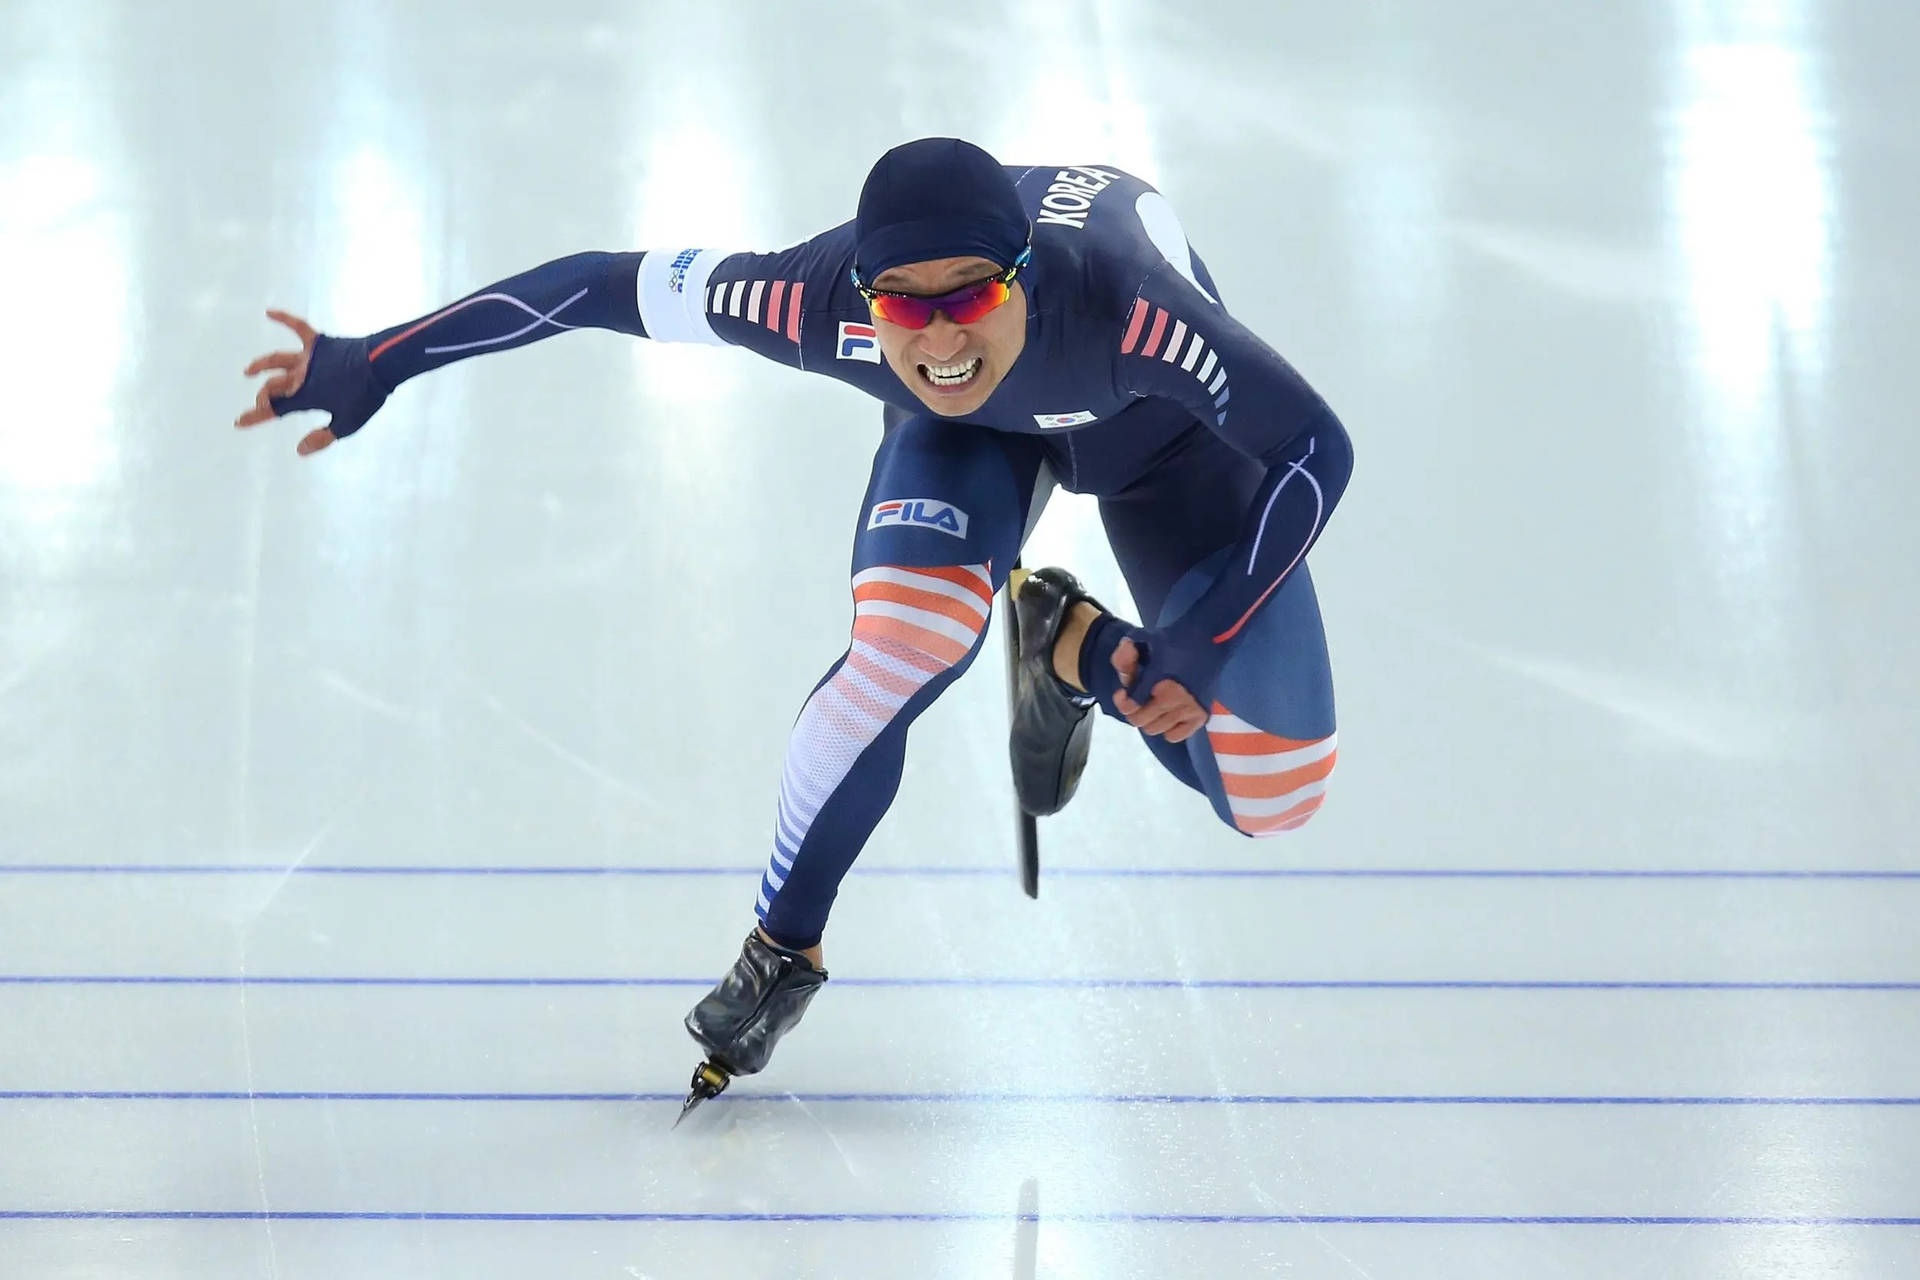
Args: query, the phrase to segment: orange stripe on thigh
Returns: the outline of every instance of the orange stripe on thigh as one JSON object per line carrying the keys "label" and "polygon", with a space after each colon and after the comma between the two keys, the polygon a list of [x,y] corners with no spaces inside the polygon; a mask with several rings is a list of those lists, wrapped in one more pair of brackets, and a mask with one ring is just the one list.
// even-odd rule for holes
{"label": "orange stripe on thigh", "polygon": [[980,612],[950,597],[893,583],[878,581],[864,584],[854,589],[853,597],[856,602],[876,600],[908,606],[935,613],[961,623],[977,633],[983,628],[985,620]]}
{"label": "orange stripe on thigh", "polygon": [[1262,732],[1223,732],[1209,730],[1209,742],[1216,754],[1243,755],[1269,755],[1314,746],[1326,739],[1304,740],[1293,740]]}
{"label": "orange stripe on thigh", "polygon": [[1271,774],[1241,774],[1225,773],[1221,775],[1226,793],[1231,796],[1250,798],[1270,798],[1284,795],[1301,787],[1328,777],[1334,768],[1337,757],[1336,751],[1323,759],[1295,769]]}
{"label": "orange stripe on thigh", "polygon": [[933,567],[885,566],[903,573],[925,575],[967,588],[982,600],[983,604],[991,604],[992,594],[990,585],[979,573],[964,567]]}
{"label": "orange stripe on thigh", "polygon": [[[1230,754],[1252,754],[1275,753],[1309,747],[1325,741],[1325,737],[1308,740],[1293,740],[1250,727],[1246,730],[1208,730],[1211,738],[1230,740],[1233,745],[1221,749]],[[1235,716],[1234,712],[1218,700],[1211,704],[1210,715],[1216,717]],[[1266,744],[1255,749],[1254,743]]]}

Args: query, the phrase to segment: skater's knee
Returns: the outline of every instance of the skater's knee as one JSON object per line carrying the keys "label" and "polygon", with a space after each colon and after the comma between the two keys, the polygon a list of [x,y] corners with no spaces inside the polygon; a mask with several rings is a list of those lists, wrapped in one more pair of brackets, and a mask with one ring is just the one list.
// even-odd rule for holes
{"label": "skater's knee", "polygon": [[978,647],[991,614],[993,588],[987,564],[940,566],[879,565],[856,572],[853,579],[855,614],[853,629],[854,646],[848,660],[882,690],[903,693],[955,668],[965,667]]}
{"label": "skater's knee", "polygon": [[1312,819],[1322,805],[1337,758],[1337,734],[1314,739],[1291,739],[1268,733],[1227,713],[1216,713],[1208,727],[1208,739],[1220,777],[1225,805],[1215,807],[1224,822],[1249,837],[1273,836],[1299,829]]}

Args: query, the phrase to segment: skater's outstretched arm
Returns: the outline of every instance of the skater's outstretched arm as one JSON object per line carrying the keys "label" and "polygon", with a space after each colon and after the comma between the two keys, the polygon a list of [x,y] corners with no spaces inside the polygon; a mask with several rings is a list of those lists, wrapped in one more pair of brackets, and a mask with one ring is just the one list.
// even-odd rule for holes
{"label": "skater's outstretched arm", "polygon": [[316,332],[302,317],[270,310],[268,316],[289,327],[301,341],[300,350],[264,354],[246,367],[247,376],[268,373],[251,408],[236,418],[236,426],[250,427],[299,410],[325,410],[330,422],[303,437],[298,452],[309,455],[358,430],[380,409],[389,394],[407,379],[468,356],[514,348],[572,329],[592,328],[645,336],[635,284],[645,254],[588,252],[559,259],[488,286],[430,314],[363,337],[339,337]]}
{"label": "skater's outstretched arm", "polygon": [[342,337],[317,332],[302,318],[279,310],[266,313],[298,336],[301,348],[264,354],[247,366],[246,376],[269,375],[235,425],[248,428],[301,409],[326,411],[331,420],[302,438],[298,452],[309,455],[360,429],[405,380],[468,356],[507,350],[575,329],[608,330],[661,341],[745,346],[791,367],[801,367],[799,343],[805,283],[814,280],[808,305],[831,289],[847,290],[843,280],[851,250],[850,230],[844,225],[770,255],[698,249],[579,253],[549,262],[476,291],[434,312],[364,337]]}

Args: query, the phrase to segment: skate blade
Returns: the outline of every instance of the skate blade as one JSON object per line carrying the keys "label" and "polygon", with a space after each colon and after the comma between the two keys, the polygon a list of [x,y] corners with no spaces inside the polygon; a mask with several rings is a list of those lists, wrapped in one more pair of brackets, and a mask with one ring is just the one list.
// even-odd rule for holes
{"label": "skate blade", "polygon": [[731,1081],[731,1074],[710,1059],[697,1067],[692,1078],[689,1094],[672,1128],[676,1129],[699,1105],[723,1092]]}

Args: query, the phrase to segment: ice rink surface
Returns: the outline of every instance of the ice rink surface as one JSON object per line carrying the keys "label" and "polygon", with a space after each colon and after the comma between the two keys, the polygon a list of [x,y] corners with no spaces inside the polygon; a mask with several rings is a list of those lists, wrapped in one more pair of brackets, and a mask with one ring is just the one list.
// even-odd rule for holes
{"label": "ice rink surface", "polygon": [[[1908,1277],[1920,1275],[1920,645],[1915,210],[1920,208],[1920,9],[1901,0],[1254,3],[751,4],[0,0],[0,1276],[7,1280],[607,1277]],[[848,390],[738,353],[577,334],[419,379],[354,440],[302,461],[292,423],[236,435],[247,359],[281,342],[260,311],[282,305],[340,334],[377,330],[536,263],[581,249],[778,246],[848,218],[865,169],[886,146],[927,133],[969,136],[1009,162],[1122,165],[1166,191],[1234,311],[1306,373],[1353,432],[1357,475],[1313,561],[1339,685],[1342,761],[1323,815],[1288,839],[1243,841],[1108,720],[1074,807],[1041,825],[1047,868],[1037,903],[1015,887],[999,662],[986,660],[917,726],[901,798],[845,886],[826,946],[833,980],[771,1066],[669,1133],[696,1052],[678,1019],[735,955],[766,853],[786,728],[847,632],[847,550],[880,414]],[[1088,500],[1059,496],[1027,551],[1126,601]]]}

